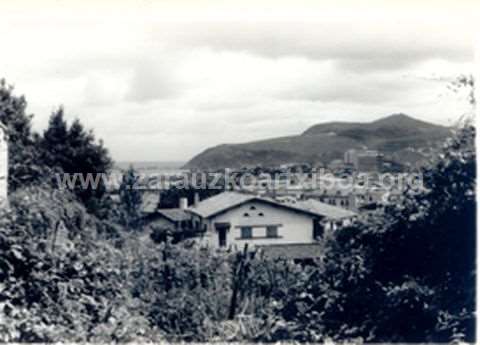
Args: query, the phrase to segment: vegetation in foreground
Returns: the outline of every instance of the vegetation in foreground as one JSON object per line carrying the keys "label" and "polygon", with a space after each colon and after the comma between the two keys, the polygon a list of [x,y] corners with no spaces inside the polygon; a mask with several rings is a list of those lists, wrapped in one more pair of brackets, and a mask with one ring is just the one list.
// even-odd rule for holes
{"label": "vegetation in foreground", "polygon": [[[296,340],[300,341],[345,340],[421,342],[426,341],[446,342],[456,339],[474,341],[475,273],[475,129],[467,122],[445,144],[444,151],[423,170],[427,188],[419,193],[406,192],[401,202],[390,206],[384,215],[324,237],[325,256],[313,264],[305,267],[281,260],[267,260],[258,253],[253,257],[240,253],[221,254],[200,249],[188,241],[174,245],[168,241],[158,244],[150,241],[149,230],[143,228],[132,208],[136,197],[124,195],[122,205],[114,207],[104,191],[60,190],[48,178],[54,171],[75,172],[104,172],[112,166],[107,150],[77,120],[69,127],[63,119],[63,108],[53,114],[49,127],[43,135],[31,133],[30,126],[32,117],[26,114],[26,102],[3,82],[0,86],[0,120],[9,128],[10,154],[10,209],[1,211],[0,221],[0,341],[43,342],[66,341],[140,341],[179,340],[192,341],[237,340],[261,341]],[[127,176],[123,182],[132,181],[132,176]]]}

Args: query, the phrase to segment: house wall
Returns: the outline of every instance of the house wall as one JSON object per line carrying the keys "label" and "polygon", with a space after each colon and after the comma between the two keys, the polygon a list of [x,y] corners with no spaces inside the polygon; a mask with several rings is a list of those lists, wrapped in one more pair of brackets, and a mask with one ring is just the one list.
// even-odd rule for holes
{"label": "house wall", "polygon": [[[250,247],[257,245],[280,244],[305,243],[314,243],[313,232],[313,221],[314,217],[287,209],[256,201],[252,201],[207,220],[206,219],[207,230],[203,237],[202,242],[210,246],[215,248],[219,246],[218,234],[214,223],[230,223],[230,228],[227,233],[226,244],[227,247],[232,246],[238,249],[242,249],[247,242]],[[278,238],[266,238],[266,225],[278,225]],[[252,226],[253,239],[241,239],[241,226]],[[263,216],[258,215],[262,212]],[[246,212],[249,216],[245,216]],[[255,210],[251,209],[253,206]]]}

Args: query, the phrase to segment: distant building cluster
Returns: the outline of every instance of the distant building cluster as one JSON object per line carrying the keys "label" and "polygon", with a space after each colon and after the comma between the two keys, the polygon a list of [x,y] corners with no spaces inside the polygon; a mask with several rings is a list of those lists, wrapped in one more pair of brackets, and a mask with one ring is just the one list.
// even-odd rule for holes
{"label": "distant building cluster", "polygon": [[[247,243],[250,248],[260,248],[271,256],[287,255],[294,259],[321,256],[321,240],[327,231],[336,231],[358,219],[366,219],[384,211],[386,205],[397,201],[403,190],[397,186],[386,188],[381,182],[381,173],[402,171],[402,167],[378,151],[364,148],[347,150],[342,159],[336,159],[327,164],[292,163],[271,167],[256,166],[233,169],[216,170],[208,173],[210,179],[224,182],[224,191],[200,201],[197,193],[192,204],[188,206],[187,199],[181,197],[177,208],[163,208],[159,190],[145,189],[143,210],[146,222],[153,228],[169,229],[170,235],[177,240],[192,238],[206,246],[222,249],[242,249]],[[175,186],[186,174],[169,175],[166,181],[166,186]],[[366,175],[368,184],[356,179],[357,175]],[[249,184],[237,184],[248,175]],[[188,171],[186,175],[192,177],[201,171]],[[327,187],[318,184],[319,180],[326,183]],[[323,172],[317,175],[318,169]]]}
{"label": "distant building cluster", "polygon": [[362,172],[380,172],[382,168],[383,162],[383,155],[375,150],[362,150],[352,149],[345,152],[344,157],[344,163],[352,166],[355,171]]}

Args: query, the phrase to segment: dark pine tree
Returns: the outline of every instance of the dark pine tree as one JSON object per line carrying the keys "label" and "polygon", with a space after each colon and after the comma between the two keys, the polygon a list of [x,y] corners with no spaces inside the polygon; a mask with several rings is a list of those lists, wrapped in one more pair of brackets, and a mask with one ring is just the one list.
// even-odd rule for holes
{"label": "dark pine tree", "polygon": [[35,144],[35,140],[31,131],[31,123],[33,116],[26,113],[27,103],[23,96],[16,96],[13,91],[13,87],[6,84],[5,79],[0,79],[0,121],[6,126],[7,131],[9,158],[9,177],[8,182],[10,190],[14,190],[21,186],[37,181],[45,174],[44,169],[38,164],[39,152]]}
{"label": "dark pine tree", "polygon": [[[75,183],[74,192],[87,207],[90,212],[99,213],[104,202],[107,189],[104,179],[101,178],[101,174],[108,174],[111,170],[113,163],[108,151],[104,146],[101,140],[97,142],[92,130],[87,131],[77,118],[69,128],[64,118],[64,110],[61,106],[50,118],[49,125],[41,139],[41,146],[43,150],[44,163],[57,171],[68,174],[79,174]],[[91,183],[87,186],[83,183],[89,178],[88,175],[91,175]]]}
{"label": "dark pine tree", "polygon": [[62,106],[59,109],[52,113],[47,129],[43,132],[42,151],[42,155],[43,163],[51,167],[56,167],[62,171],[64,171],[68,167],[72,166],[70,150],[68,146],[68,126],[66,121],[64,118],[64,111]]}

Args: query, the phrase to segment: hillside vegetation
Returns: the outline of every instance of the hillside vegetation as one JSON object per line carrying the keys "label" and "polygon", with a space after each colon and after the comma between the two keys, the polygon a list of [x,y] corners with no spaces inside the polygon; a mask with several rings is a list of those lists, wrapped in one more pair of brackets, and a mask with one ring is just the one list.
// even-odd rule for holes
{"label": "hillside vegetation", "polygon": [[270,139],[241,144],[226,144],[207,149],[193,158],[186,164],[186,168],[213,169],[230,167],[235,168],[251,165],[269,166],[295,162],[322,163],[326,164],[334,159],[343,158],[344,152],[350,149],[366,147],[379,150],[384,153],[402,155],[402,151],[409,147],[420,148],[431,146],[448,137],[451,132],[449,128],[424,122],[402,114],[396,114],[368,123],[334,122],[314,125],[300,135]]}
{"label": "hillside vegetation", "polygon": [[[18,121],[30,124],[31,117],[25,117],[24,102],[0,84],[0,119],[12,134],[8,140],[16,140],[23,135],[25,140],[9,147],[13,152],[23,150],[33,157],[51,156],[38,160],[13,161],[12,180],[16,182],[9,195],[10,207],[0,210],[0,342],[93,342],[97,343],[211,341],[272,342],[280,341],[323,342],[328,341],[446,343],[452,341],[475,342],[476,220],[476,167],[475,128],[467,122],[444,142],[443,149],[423,170],[425,189],[413,191],[407,190],[401,199],[370,219],[333,232],[326,231],[322,239],[323,256],[308,265],[303,265],[284,259],[268,259],[259,252],[221,252],[201,247],[189,240],[173,244],[170,238],[153,242],[151,229],[136,219],[139,198],[132,186],[137,180],[131,169],[122,181],[120,204],[109,202],[108,192],[83,194],[76,184],[72,190],[61,188],[50,180],[51,171],[72,171],[70,165],[79,157],[86,159],[78,169],[89,163],[92,168],[109,167],[108,151],[78,125],[66,126],[60,111],[53,114],[47,131],[41,136],[25,131],[15,131]],[[65,140],[56,140],[65,135],[78,145],[71,151],[58,150]],[[13,109],[10,104],[21,104]]]}

